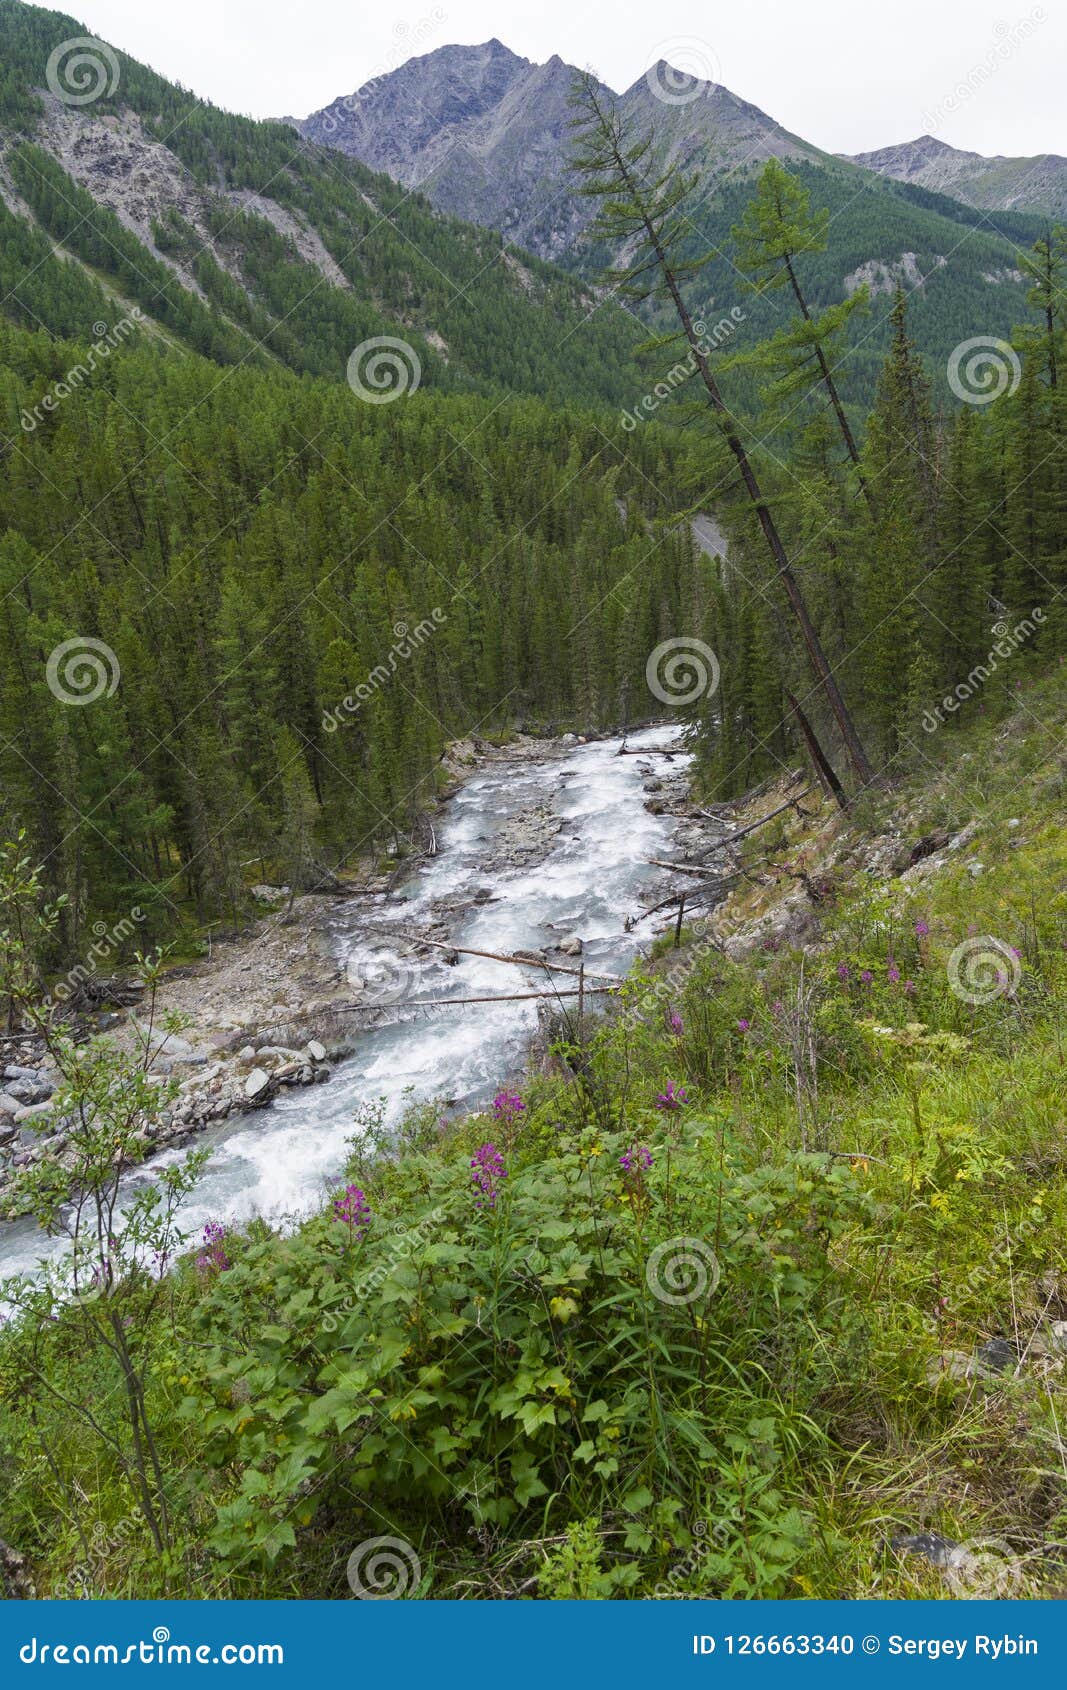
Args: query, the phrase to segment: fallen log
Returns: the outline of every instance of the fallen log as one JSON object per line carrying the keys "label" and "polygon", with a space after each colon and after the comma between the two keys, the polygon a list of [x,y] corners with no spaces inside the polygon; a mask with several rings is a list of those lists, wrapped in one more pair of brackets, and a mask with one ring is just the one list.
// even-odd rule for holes
{"label": "fallen log", "polygon": [[622,978],[612,974],[598,973],[589,969],[575,968],[530,955],[523,956],[511,954],[496,953],[456,945],[450,942],[431,939],[398,929],[371,925],[371,931],[405,939],[409,943],[425,945],[461,955],[468,955],[516,966],[531,967],[542,967],[547,970],[576,977],[594,978],[621,984]]}

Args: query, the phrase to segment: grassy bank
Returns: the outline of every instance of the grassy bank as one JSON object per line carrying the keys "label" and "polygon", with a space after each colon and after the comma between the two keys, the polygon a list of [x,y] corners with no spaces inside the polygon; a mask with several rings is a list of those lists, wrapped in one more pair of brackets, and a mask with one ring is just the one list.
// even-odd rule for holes
{"label": "grassy bank", "polygon": [[[842,821],[811,799],[745,843],[752,873],[728,904],[634,976],[616,1016],[591,1028],[561,1022],[553,1069],[459,1126],[414,1111],[397,1155],[370,1118],[357,1125],[345,1196],[286,1238],[261,1225],[216,1234],[183,1260],[150,1310],[146,1285],[126,1287],[123,1316],[144,1375],[166,1497],[166,1547],[157,1553],[121,1463],[124,1403],[107,1350],[73,1346],[68,1319],[7,1329],[0,1339],[0,1440],[8,1479],[0,1530],[31,1564],[38,1594],[347,1596],[381,1579],[409,1596],[925,1596],[1061,1594],[1067,1503],[1064,1448],[1067,1291],[1063,1002],[1067,981],[1066,686],[1059,673],[1023,690],[1005,715],[929,739],[925,774]],[[889,1543],[922,1532],[965,1547],[928,1556]],[[90,1402],[96,1429],[68,1408]]]}

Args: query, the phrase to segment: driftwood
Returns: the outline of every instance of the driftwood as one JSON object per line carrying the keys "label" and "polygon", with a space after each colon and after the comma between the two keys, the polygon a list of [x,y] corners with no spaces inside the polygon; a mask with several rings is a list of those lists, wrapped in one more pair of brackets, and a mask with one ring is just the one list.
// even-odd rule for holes
{"label": "driftwood", "polygon": [[672,761],[675,756],[685,754],[685,748],[676,744],[668,748],[657,747],[640,750],[628,748],[625,744],[616,752],[617,756],[630,756],[641,757],[661,755]]}
{"label": "driftwood", "polygon": [[577,968],[553,962],[530,953],[526,955],[495,953],[456,945],[450,942],[431,939],[394,928],[372,925],[371,930],[394,937],[404,938],[409,943],[426,945],[459,955],[468,955],[512,965],[528,967],[542,967],[547,970],[572,976],[577,978],[586,977],[599,979],[621,984],[621,977],[610,974],[594,972],[583,967]]}
{"label": "driftwood", "polygon": [[720,879],[724,878],[719,870],[660,859],[645,859],[649,864],[685,874]]}

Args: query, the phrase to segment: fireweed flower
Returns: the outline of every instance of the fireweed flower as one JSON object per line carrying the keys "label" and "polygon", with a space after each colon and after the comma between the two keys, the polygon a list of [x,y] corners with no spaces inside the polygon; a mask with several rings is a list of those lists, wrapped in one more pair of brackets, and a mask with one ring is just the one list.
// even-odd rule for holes
{"label": "fireweed flower", "polygon": [[653,1157],[651,1152],[646,1146],[632,1146],[629,1150],[621,1155],[619,1159],[620,1166],[627,1173],[639,1172],[650,1170],[653,1165]]}
{"label": "fireweed flower", "polygon": [[519,1094],[510,1092],[505,1089],[498,1093],[493,1102],[493,1111],[497,1121],[506,1124],[511,1124],[517,1115],[525,1110],[525,1104]]}
{"label": "fireweed flower", "polygon": [[685,1088],[681,1087],[676,1088],[673,1081],[668,1081],[664,1092],[656,1096],[655,1107],[662,1111],[676,1111],[686,1106],[689,1101]]}
{"label": "fireweed flower", "polygon": [[888,978],[891,984],[898,984],[900,980],[900,969],[891,959],[888,966]]}
{"label": "fireweed flower", "polygon": [[371,1211],[363,1190],[350,1183],[334,1201],[333,1208],[334,1218],[348,1226],[351,1238],[361,1240],[370,1224]]}
{"label": "fireweed flower", "polygon": [[679,1036],[683,1033],[684,1027],[682,1018],[676,1011],[670,1010],[667,1016],[667,1023],[669,1031]]}
{"label": "fireweed flower", "polygon": [[205,1225],[203,1233],[203,1249],[197,1258],[197,1265],[200,1270],[209,1274],[218,1274],[229,1269],[231,1264],[224,1245],[227,1230],[221,1222],[211,1221]]}
{"label": "fireweed flower", "polygon": [[470,1163],[472,1184],[475,1192],[475,1207],[479,1209],[495,1207],[501,1184],[507,1178],[507,1171],[501,1155],[492,1142],[486,1142],[477,1150]]}
{"label": "fireweed flower", "polygon": [[915,933],[917,937],[922,938],[928,936],[930,931],[928,924],[925,920],[919,919],[915,922]]}

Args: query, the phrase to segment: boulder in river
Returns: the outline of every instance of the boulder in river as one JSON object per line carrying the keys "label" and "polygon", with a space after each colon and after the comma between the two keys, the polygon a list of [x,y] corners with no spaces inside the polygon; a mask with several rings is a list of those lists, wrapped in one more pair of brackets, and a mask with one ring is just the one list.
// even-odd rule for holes
{"label": "boulder in river", "polygon": [[559,943],[558,950],[565,955],[575,957],[581,956],[584,948],[582,939],[576,935],[569,935]]}
{"label": "boulder in river", "polygon": [[270,1075],[262,1067],[255,1067],[245,1081],[244,1089],[246,1097],[250,1099],[261,1097],[270,1085]]}

